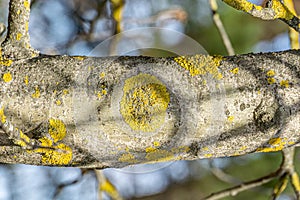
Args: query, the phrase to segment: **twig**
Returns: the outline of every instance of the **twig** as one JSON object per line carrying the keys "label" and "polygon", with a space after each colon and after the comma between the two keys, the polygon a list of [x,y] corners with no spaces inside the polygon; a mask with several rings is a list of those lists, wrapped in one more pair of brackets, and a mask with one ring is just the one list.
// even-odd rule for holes
{"label": "twig", "polygon": [[278,170],[277,171],[272,173],[268,175],[252,181],[246,182],[228,189],[226,189],[216,193],[212,193],[212,194],[202,199],[205,200],[215,200],[230,196],[234,196],[243,191],[248,190],[252,188],[257,187],[269,182],[278,176],[281,172],[282,171]]}
{"label": "twig", "polygon": [[211,159],[209,163],[210,167],[210,170],[213,175],[222,181],[227,183],[234,184],[240,184],[241,182],[241,181],[232,176],[231,176],[227,174],[222,170],[218,168],[213,165],[212,161]]}
{"label": "twig", "polygon": [[231,43],[228,35],[225,29],[218,13],[217,12],[218,6],[216,0],[209,0],[210,8],[211,6],[213,20],[221,36],[222,40],[229,55],[234,55],[235,53]]}
{"label": "twig", "polygon": [[96,177],[98,181],[99,185],[98,189],[99,193],[98,197],[99,199],[100,200],[102,199],[102,192],[104,192],[110,196],[113,200],[121,200],[123,199],[115,187],[104,175],[102,170],[97,170],[95,169],[94,171],[96,175]]}

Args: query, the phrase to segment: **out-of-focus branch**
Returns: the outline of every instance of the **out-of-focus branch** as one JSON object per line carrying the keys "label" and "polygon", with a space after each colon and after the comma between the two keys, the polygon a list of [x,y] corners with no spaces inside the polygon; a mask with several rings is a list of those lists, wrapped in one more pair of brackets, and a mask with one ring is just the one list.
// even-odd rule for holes
{"label": "out-of-focus branch", "polygon": [[213,20],[221,36],[222,40],[229,55],[234,55],[235,53],[228,35],[225,29],[218,13],[217,12],[218,6],[216,0],[209,0],[209,3],[211,8]]}
{"label": "out-of-focus branch", "polygon": [[299,28],[300,20],[297,16],[296,16],[284,5],[279,1],[281,0],[270,0],[266,5],[266,7],[256,5],[246,0],[223,0],[225,3],[234,8],[238,10],[243,11],[255,17],[265,20],[272,20],[279,19],[283,21],[298,32],[300,32],[300,26]]}
{"label": "out-of-focus branch", "polygon": [[289,147],[291,148],[287,148],[282,151],[283,159],[281,165],[278,170],[268,175],[258,179],[240,184],[231,188],[220,191],[221,192],[214,193],[204,198],[203,200],[215,200],[230,196],[234,196],[243,191],[248,190],[252,188],[260,186],[278,177],[279,177],[279,182],[275,185],[272,196],[274,200],[275,199],[285,190],[290,176],[290,180],[293,186],[293,187],[298,200],[300,196],[300,190],[299,177],[295,170],[294,165],[294,161],[295,147]]}
{"label": "out-of-focus branch", "polygon": [[[290,26],[289,31],[289,37],[290,41],[291,49],[299,49],[299,33],[292,28]],[[290,10],[296,17],[297,15],[294,5],[293,0],[283,0],[284,3]]]}

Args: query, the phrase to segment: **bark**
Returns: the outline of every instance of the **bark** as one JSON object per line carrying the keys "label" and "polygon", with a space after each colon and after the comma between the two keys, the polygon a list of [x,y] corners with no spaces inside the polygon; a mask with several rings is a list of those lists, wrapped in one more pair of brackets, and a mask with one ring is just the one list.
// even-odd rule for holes
{"label": "bark", "polygon": [[[20,55],[10,48],[20,48],[20,43],[14,43],[8,39],[2,46],[2,57],[0,61],[0,136],[0,163],[21,163],[37,165],[71,166],[101,168],[110,167],[123,167],[131,164],[178,160],[185,160],[243,155],[247,153],[277,151],[289,146],[296,145],[299,141],[299,101],[300,51],[293,50],[273,53],[238,55],[226,57],[197,55],[165,58],[137,57],[111,57],[103,58],[39,55],[30,48]],[[25,1],[16,0],[11,2],[22,6]],[[15,12],[11,5],[10,12]]]}

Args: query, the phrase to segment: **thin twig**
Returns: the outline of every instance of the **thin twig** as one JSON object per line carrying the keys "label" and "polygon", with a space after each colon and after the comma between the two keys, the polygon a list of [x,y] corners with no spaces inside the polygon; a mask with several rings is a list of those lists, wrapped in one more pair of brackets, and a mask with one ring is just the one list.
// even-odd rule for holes
{"label": "thin twig", "polygon": [[202,199],[205,200],[215,200],[223,198],[230,196],[234,196],[243,191],[248,190],[252,188],[257,187],[269,182],[278,176],[281,172],[281,170],[277,170],[277,171],[272,173],[268,175],[252,181],[246,182],[244,183],[222,191],[216,193],[212,193],[212,194]]}
{"label": "thin twig", "polygon": [[228,35],[225,29],[218,13],[217,12],[218,6],[216,0],[209,0],[210,8],[211,6],[213,20],[221,36],[222,40],[229,55],[234,55],[235,53]]}

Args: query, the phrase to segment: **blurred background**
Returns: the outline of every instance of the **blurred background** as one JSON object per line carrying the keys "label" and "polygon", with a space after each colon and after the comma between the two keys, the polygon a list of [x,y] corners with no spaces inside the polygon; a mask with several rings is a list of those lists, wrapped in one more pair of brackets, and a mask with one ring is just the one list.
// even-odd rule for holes
{"label": "blurred background", "polygon": [[[128,0],[124,3],[118,5],[108,0],[33,0],[29,28],[32,46],[44,54],[57,55],[90,55],[99,44],[117,33],[143,27],[152,27],[165,28],[182,33],[198,42],[211,55],[217,54],[227,55],[223,42],[213,22],[208,0]],[[281,161],[281,152],[274,153],[259,153],[231,158],[209,159],[190,161],[181,161],[159,164],[132,166],[122,169],[107,169],[103,171],[106,178],[113,184],[124,199],[175,199],[200,199],[209,194],[240,183],[255,179],[276,170],[279,166]],[[0,200],[46,199],[89,199],[94,200],[98,198],[98,184],[94,171],[90,170],[84,171],[74,168],[40,167],[34,166],[1,164],[0,169]],[[218,1],[220,15],[234,48],[236,54],[256,52],[279,51],[289,49],[288,26],[279,21],[262,21],[229,7],[222,2]],[[269,199],[275,182],[271,182],[262,186],[225,199]],[[173,52],[150,49],[142,49],[125,53],[130,55],[171,56]],[[131,44],[122,41],[114,40],[113,48],[106,48],[94,56],[103,56],[110,55],[119,51],[123,53],[122,48]],[[154,42],[163,42],[175,48],[181,45],[181,37],[170,38],[162,34]],[[8,0],[0,0],[0,22],[7,24],[7,18]],[[278,198],[282,200],[296,199],[289,185],[288,189]],[[122,9],[122,17],[115,21],[114,17],[117,9]],[[299,168],[299,150],[296,154],[296,168]],[[295,0],[296,10],[300,11],[300,0]],[[145,36],[137,34],[134,39],[143,42],[139,38]],[[109,195],[103,193],[102,199],[110,199]],[[262,4],[259,0],[251,2]]]}

